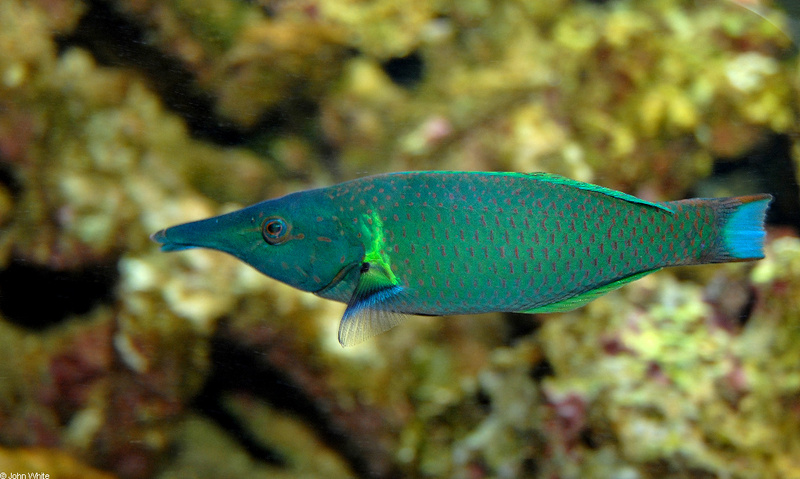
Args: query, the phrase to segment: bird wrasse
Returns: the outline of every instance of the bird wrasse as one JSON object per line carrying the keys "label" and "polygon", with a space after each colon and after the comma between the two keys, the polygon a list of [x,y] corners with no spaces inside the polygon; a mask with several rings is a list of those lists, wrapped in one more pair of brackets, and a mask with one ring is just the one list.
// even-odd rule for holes
{"label": "bird wrasse", "polygon": [[349,347],[398,324],[407,315],[445,315],[496,312],[546,313],[570,310],[663,267],[761,259],[763,255],[765,213],[772,196],[765,194],[737,197],[651,202],[614,190],[545,173],[429,172],[384,173],[323,188],[298,192],[256,204],[231,213],[162,230],[151,236],[166,252],[201,246],[229,253],[269,276],[304,291],[347,304],[339,329],[339,343]]}

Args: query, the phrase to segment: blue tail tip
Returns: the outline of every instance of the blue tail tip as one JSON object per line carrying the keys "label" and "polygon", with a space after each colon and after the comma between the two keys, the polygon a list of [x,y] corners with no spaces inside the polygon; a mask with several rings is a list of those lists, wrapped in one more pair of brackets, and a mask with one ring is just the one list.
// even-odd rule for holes
{"label": "blue tail tip", "polygon": [[766,234],[764,227],[764,221],[767,209],[772,199],[771,195],[764,195],[736,198],[742,202],[733,210],[724,226],[723,235],[726,249],[733,259],[745,260],[752,259],[759,259],[764,257],[763,247]]}

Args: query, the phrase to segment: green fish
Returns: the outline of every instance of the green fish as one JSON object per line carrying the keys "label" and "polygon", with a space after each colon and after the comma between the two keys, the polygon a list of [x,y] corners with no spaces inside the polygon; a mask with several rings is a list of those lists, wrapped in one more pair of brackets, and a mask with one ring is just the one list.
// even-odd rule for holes
{"label": "green fish", "polygon": [[320,189],[297,192],[208,219],[167,228],[151,236],[166,252],[201,246],[229,253],[266,275],[304,291],[347,304],[339,329],[339,342],[349,347],[397,325],[407,315],[448,315],[493,312],[547,313],[570,310],[665,266],[753,260],[763,258],[764,216],[772,196],[765,194],[740,197],[649,202],[618,191],[549,174],[423,171],[375,175]]}

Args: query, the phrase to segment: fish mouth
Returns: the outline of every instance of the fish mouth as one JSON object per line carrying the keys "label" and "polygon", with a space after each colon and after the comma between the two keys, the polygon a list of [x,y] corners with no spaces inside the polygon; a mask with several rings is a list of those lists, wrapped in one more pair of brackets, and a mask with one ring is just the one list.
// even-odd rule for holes
{"label": "fish mouth", "polygon": [[167,229],[163,229],[157,232],[150,235],[150,239],[155,242],[161,245],[160,250],[164,252],[179,251],[187,249],[195,248],[196,245],[189,244],[176,242],[171,240],[167,238]]}

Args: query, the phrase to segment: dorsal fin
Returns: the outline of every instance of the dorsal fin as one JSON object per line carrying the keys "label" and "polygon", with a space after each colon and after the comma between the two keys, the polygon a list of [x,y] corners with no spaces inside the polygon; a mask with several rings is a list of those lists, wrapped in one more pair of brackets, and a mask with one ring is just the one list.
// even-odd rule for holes
{"label": "dorsal fin", "polygon": [[404,314],[395,310],[394,306],[402,295],[404,289],[395,282],[394,278],[387,266],[377,262],[363,262],[358,282],[340,323],[338,338],[341,345],[345,347],[352,346],[389,329],[397,325],[405,318]]}
{"label": "dorsal fin", "polygon": [[644,200],[631,195],[604,187],[571,179],[556,174],[548,173],[539,172],[535,173],[524,173],[520,175],[531,177],[537,180],[554,184],[566,185],[588,191],[592,191],[626,201],[659,209],[674,214],[673,210],[663,203],[657,203]]}

